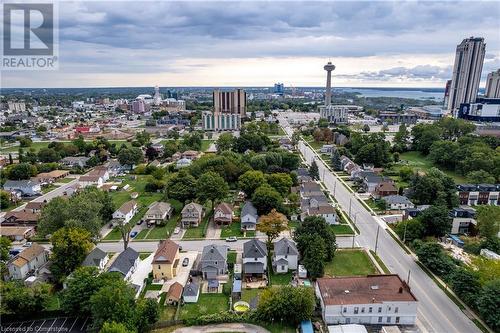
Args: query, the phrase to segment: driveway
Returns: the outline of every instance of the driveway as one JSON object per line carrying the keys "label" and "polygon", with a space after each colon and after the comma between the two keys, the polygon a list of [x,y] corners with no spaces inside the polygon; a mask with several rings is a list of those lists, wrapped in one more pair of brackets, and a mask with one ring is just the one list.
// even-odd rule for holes
{"label": "driveway", "polygon": [[[180,283],[183,286],[185,286],[189,277],[189,274],[198,255],[198,251],[190,251],[186,252],[181,252],[179,255],[179,265],[177,269],[177,275],[172,279],[167,280],[163,285],[161,292],[167,292],[172,284],[176,282]],[[182,266],[182,262],[185,258],[189,258],[188,266],[184,267]]]}
{"label": "driveway", "polygon": [[259,326],[250,324],[238,323],[229,323],[225,324],[221,324],[201,326],[197,326],[185,327],[177,329],[172,333],[204,333],[227,332],[235,332],[258,333],[269,333],[271,332]]}
{"label": "driveway", "polygon": [[[144,283],[144,281],[152,270],[152,266],[151,264],[153,260],[154,256],[154,253],[151,253],[148,257],[140,261],[135,271],[132,275],[130,280],[132,284],[138,285],[142,287]],[[139,295],[137,293],[136,297]]]}

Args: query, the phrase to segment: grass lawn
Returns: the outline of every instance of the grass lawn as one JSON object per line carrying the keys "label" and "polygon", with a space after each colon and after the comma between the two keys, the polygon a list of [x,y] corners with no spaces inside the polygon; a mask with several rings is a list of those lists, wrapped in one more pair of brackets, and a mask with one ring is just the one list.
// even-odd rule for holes
{"label": "grass lawn", "polygon": [[177,312],[177,307],[175,306],[170,305],[166,305],[164,306],[160,306],[160,319],[158,320],[162,321],[173,320],[175,316],[176,310]]}
{"label": "grass lawn", "polygon": [[[425,156],[419,152],[415,151],[411,151],[400,154],[400,160],[405,161],[406,165],[410,166],[417,170],[423,171],[427,171],[434,166],[433,162],[426,156]],[[445,170],[440,168],[444,173],[453,178],[456,183],[467,183],[466,178],[453,171]],[[400,165],[405,165],[404,163]]]}
{"label": "grass lawn", "polygon": [[202,140],[201,149],[202,152],[206,151],[209,147],[210,147],[211,143],[215,142],[215,140]]}
{"label": "grass lawn", "polygon": [[44,194],[49,192],[59,187],[60,186],[58,186],[51,184],[42,188],[42,193]]}
{"label": "grass lawn", "polygon": [[370,198],[371,199],[364,200],[364,201],[372,210],[376,212],[380,212],[381,210],[377,205],[377,204],[374,199]]}
{"label": "grass lawn", "polygon": [[204,238],[205,236],[204,232],[207,226],[207,225],[212,213],[210,204],[206,204],[204,207],[205,211],[205,215],[202,220],[198,227],[191,227],[187,229],[183,237],[183,239]]}
{"label": "grass lawn", "polygon": [[230,264],[230,263],[234,264],[236,263],[237,253],[234,251],[228,251],[227,258],[227,263]]}
{"label": "grass lawn", "polygon": [[121,240],[121,234],[118,228],[114,228],[113,230],[106,235],[103,239],[104,240]]}
{"label": "grass lawn", "polygon": [[274,272],[270,274],[270,279],[271,285],[288,285],[292,279],[292,272],[290,272],[279,274],[275,274]]}
{"label": "grass lawn", "polygon": [[335,225],[332,225],[330,226],[336,235],[350,235],[354,234],[354,232],[350,226],[351,225],[345,224],[339,224]]}
{"label": "grass lawn", "polygon": [[259,325],[265,328],[272,333],[294,333],[297,331],[295,327],[281,323],[259,323]]}
{"label": "grass lawn", "polygon": [[145,239],[147,234],[149,233],[151,229],[143,229],[145,230],[141,230],[138,235],[133,239],[135,240],[141,240]]}
{"label": "grass lawn", "polygon": [[289,221],[288,223],[288,227],[291,229],[297,229],[300,224],[300,222],[298,221]]}
{"label": "grass lawn", "polygon": [[[182,208],[182,203],[177,200],[173,199],[166,200],[171,204],[174,209],[174,214],[171,219],[169,219],[165,225],[161,226],[154,226],[148,234],[144,234],[145,239],[165,239],[172,235],[173,231],[177,225],[178,220],[180,216],[180,212]],[[135,239],[140,239],[141,232]]]}
{"label": "grass lawn", "polygon": [[[151,254],[151,252],[140,252],[140,256],[139,256],[141,260],[143,260],[150,256]],[[150,285],[155,287],[158,286],[159,286],[159,289],[151,289],[154,290],[159,290],[161,289],[161,285]]]}
{"label": "grass lawn", "polygon": [[163,194],[159,193],[145,192],[146,180],[146,176],[137,176],[137,179],[130,179],[129,177],[125,177],[125,178],[121,185],[123,188],[127,183],[130,187],[128,191],[120,190],[121,191],[109,192],[117,209],[124,203],[131,200],[130,194],[134,192],[138,192],[139,194],[138,198],[134,199],[142,206],[148,206],[155,201],[159,201],[163,198]]}
{"label": "grass lawn", "polygon": [[55,182],[58,183],[63,183],[65,184],[70,182],[74,180],[76,178],[72,178],[66,177],[68,178],[59,179]]}
{"label": "grass lawn", "polygon": [[242,289],[241,301],[242,300],[248,302],[246,303],[251,303],[252,300],[259,297],[259,295],[265,290],[263,289]]}
{"label": "grass lawn", "polygon": [[184,305],[180,308],[180,319],[196,318],[202,315],[217,313],[229,310],[229,299],[227,295],[221,294],[200,294],[199,299],[197,303],[188,303]]}
{"label": "grass lawn", "polygon": [[332,262],[327,262],[325,266],[325,275],[332,276],[351,276],[360,275],[377,274],[377,270],[371,261],[368,255],[362,250],[340,250],[335,252],[335,256]]}
{"label": "grass lawn", "polygon": [[241,232],[241,226],[240,222],[234,222],[227,226],[223,226],[221,231],[221,235],[220,238],[223,239],[233,236],[239,237],[243,237],[243,232]]}

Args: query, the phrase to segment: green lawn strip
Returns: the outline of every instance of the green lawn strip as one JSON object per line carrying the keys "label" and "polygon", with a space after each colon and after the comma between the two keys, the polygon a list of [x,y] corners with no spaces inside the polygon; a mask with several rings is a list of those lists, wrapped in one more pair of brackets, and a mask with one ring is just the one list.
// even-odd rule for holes
{"label": "green lawn strip", "polygon": [[230,264],[234,264],[236,263],[237,253],[234,251],[228,251],[227,258],[227,263]]}
{"label": "green lawn strip", "polygon": [[[428,157],[417,151],[411,151],[400,154],[400,161],[406,161],[408,166],[412,167],[417,170],[427,171],[433,167],[437,167],[445,173],[454,179],[456,183],[465,183],[467,182],[466,178],[453,171],[440,168],[434,165],[432,161]],[[404,163],[400,165],[405,165]]]}
{"label": "green lawn strip", "polygon": [[283,323],[256,323],[259,325],[263,327],[272,333],[294,333],[296,332],[296,328],[292,325],[288,325]]}
{"label": "green lawn strip", "polygon": [[198,227],[191,227],[187,229],[183,237],[183,239],[185,239],[204,238],[206,234],[206,229],[208,226],[208,222],[211,217],[212,212],[210,204],[205,205],[205,215],[202,220]]}
{"label": "green lawn strip", "polygon": [[380,212],[381,211],[380,209],[377,205],[375,201],[371,198],[367,200],[363,200],[365,204],[369,206],[372,210],[376,212]]}
{"label": "green lawn strip", "polygon": [[339,224],[335,225],[330,225],[331,229],[333,230],[336,235],[353,235],[354,233],[354,232],[351,227],[347,224]]}
{"label": "green lawn strip", "polygon": [[202,152],[205,152],[215,140],[202,140],[201,149]]}
{"label": "green lawn strip", "polygon": [[398,237],[393,233],[389,230],[388,229],[388,233],[400,246],[407,254],[411,255],[411,253]]}
{"label": "green lawn strip", "polygon": [[254,238],[256,234],[256,231],[252,230],[248,230],[250,231],[246,231],[245,236],[247,238]]}
{"label": "green lawn strip", "polygon": [[121,240],[122,237],[120,232],[118,228],[114,227],[103,239],[103,240],[108,241],[112,241]]}
{"label": "green lawn strip", "polygon": [[199,298],[197,303],[187,303],[183,305],[180,309],[180,319],[183,320],[187,319],[196,318],[203,315],[217,313],[229,310],[229,300],[227,296],[223,294],[200,294]]}
{"label": "green lawn strip", "polygon": [[272,272],[270,275],[270,284],[273,285],[287,285],[291,282],[292,278],[292,272],[283,273],[279,274]]}
{"label": "green lawn strip", "polygon": [[332,262],[327,262],[325,266],[325,275],[332,276],[346,276],[363,275],[376,274],[377,270],[371,261],[368,255],[362,250],[340,250],[335,252],[335,256]]}
{"label": "green lawn strip", "polygon": [[372,255],[377,262],[378,264],[382,269],[385,274],[391,274],[390,270],[387,267],[377,254],[372,250],[370,250],[371,255]]}
{"label": "green lawn strip", "polygon": [[472,320],[477,327],[483,332],[486,333],[490,333],[490,332],[480,321],[475,318],[472,319]]}
{"label": "green lawn strip", "polygon": [[62,178],[64,179],[59,179],[55,182],[58,183],[66,184],[74,180],[76,178]]}
{"label": "green lawn strip", "polygon": [[57,186],[52,184],[47,186],[46,186],[42,188],[42,193],[44,194],[49,192],[59,187],[60,186]]}
{"label": "green lawn strip", "polygon": [[[143,260],[150,256],[151,254],[151,252],[140,252],[140,256],[139,256],[141,260]],[[157,284],[153,285],[154,284],[150,285],[155,287],[158,286],[159,286],[159,289],[156,289],[152,288],[151,290],[159,290],[161,289],[161,285],[155,285]]]}
{"label": "green lawn strip", "polygon": [[256,288],[254,289],[242,289],[242,291],[241,300],[242,300],[248,303],[252,303],[250,302],[255,298],[260,296],[260,294],[265,290]]}
{"label": "green lawn strip", "polygon": [[144,229],[140,231],[138,235],[134,238],[134,241],[146,239],[146,238],[148,234],[151,230],[152,229]]}

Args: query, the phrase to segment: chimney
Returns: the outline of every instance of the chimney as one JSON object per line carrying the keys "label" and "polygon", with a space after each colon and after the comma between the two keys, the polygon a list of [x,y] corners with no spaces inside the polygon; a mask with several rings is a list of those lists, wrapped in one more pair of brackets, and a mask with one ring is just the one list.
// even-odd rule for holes
{"label": "chimney", "polygon": [[401,287],[403,286],[399,287],[398,293],[402,294],[403,292],[403,287]]}

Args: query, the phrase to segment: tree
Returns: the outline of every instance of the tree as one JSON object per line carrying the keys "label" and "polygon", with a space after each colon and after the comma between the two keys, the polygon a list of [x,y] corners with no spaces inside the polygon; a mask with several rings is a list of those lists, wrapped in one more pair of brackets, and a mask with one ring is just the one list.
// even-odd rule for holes
{"label": "tree", "polygon": [[239,186],[248,197],[251,197],[257,188],[265,184],[266,180],[263,172],[259,171],[249,170],[239,177],[239,181],[238,182]]}
{"label": "tree", "polygon": [[467,174],[467,180],[472,183],[477,184],[494,184],[495,182],[495,177],[490,174],[490,173],[483,170],[475,170],[477,171],[472,171]]}
{"label": "tree", "polygon": [[431,168],[426,175],[415,174],[412,178],[410,184],[410,196],[413,200],[412,201],[420,205],[429,204],[446,206],[450,209],[458,204],[458,198],[456,194],[456,187],[453,179],[445,174],[440,170],[435,168]]}
{"label": "tree", "polygon": [[180,170],[179,172],[172,175],[167,181],[166,190],[166,194],[168,198],[176,199],[183,202],[194,199],[196,195],[196,179],[190,174],[185,170]]}
{"label": "tree", "polygon": [[316,302],[312,288],[302,287],[296,287],[288,285],[265,289],[261,294],[257,308],[256,315],[260,320],[267,322],[283,322],[295,325],[299,323],[303,320],[308,320],[312,317]]}
{"label": "tree", "polygon": [[229,187],[225,180],[218,174],[212,171],[210,171],[203,174],[198,180],[196,184],[196,188],[197,194],[199,199],[205,201],[210,200],[212,205],[212,212],[215,208],[215,202],[223,199],[227,197],[229,192]]}
{"label": "tree", "polygon": [[416,239],[420,239],[424,236],[425,232],[425,227],[419,219],[415,218],[416,219],[412,219],[400,222],[397,224],[395,230],[399,237],[401,239],[406,242],[410,242]]}
{"label": "tree", "polygon": [[413,127],[411,131],[413,138],[413,149],[421,152],[426,155],[427,155],[432,144],[437,141],[441,139],[442,134],[442,130],[436,125],[418,124]]}
{"label": "tree", "polygon": [[127,165],[132,167],[132,166],[140,163],[143,162],[143,154],[141,149],[136,147],[132,147],[128,148],[122,148],[118,154],[118,161],[123,165]]}
{"label": "tree", "polygon": [[303,237],[308,235],[315,236],[317,235],[323,239],[325,246],[325,256],[324,260],[330,261],[333,259],[336,248],[336,239],[335,234],[323,217],[315,216],[309,216],[304,219],[301,225],[297,228],[294,234],[294,238],[297,244],[297,247],[300,253],[302,254],[306,253],[309,245],[308,239]]}
{"label": "tree", "polygon": [[54,233],[51,238],[52,248],[51,263],[51,271],[57,281],[61,281],[77,267],[81,264],[94,245],[91,241],[91,234],[85,230],[74,228],[63,227]]}
{"label": "tree", "polygon": [[497,310],[500,308],[500,279],[496,279],[491,281],[485,285],[477,300],[477,307],[481,316],[490,327],[495,331],[500,331],[500,311]]}
{"label": "tree", "polygon": [[410,181],[414,173],[412,168],[409,166],[402,166],[399,170],[399,175],[401,178],[401,180],[406,182]]}
{"label": "tree", "polygon": [[178,146],[177,142],[173,140],[168,140],[164,145],[163,157],[165,158],[169,158],[173,156],[178,150]]}
{"label": "tree", "polygon": [[398,132],[395,134],[393,144],[394,142],[394,150],[398,152],[403,152],[407,150],[408,145],[410,137],[410,134],[407,128],[405,123],[402,123],[399,127]]}
{"label": "tree", "polygon": [[324,270],[326,254],[326,248],[324,240],[318,235],[307,235],[302,238],[301,242],[304,244],[305,249],[303,253],[302,252],[303,258],[302,260],[307,271],[310,277],[314,280],[324,275]]}
{"label": "tree", "polygon": [[341,171],[342,169],[341,161],[341,157],[339,152],[338,149],[334,149],[333,153],[332,154],[332,165],[334,170],[337,171]]}
{"label": "tree", "polygon": [[145,154],[148,160],[148,161],[152,161],[156,159],[159,155],[158,151],[154,148],[152,146],[148,146],[146,149],[146,150]]}
{"label": "tree", "polygon": [[10,248],[12,243],[10,239],[4,236],[0,236],[0,276],[4,276],[7,272],[7,269],[6,264],[10,258],[9,253]]}
{"label": "tree", "polygon": [[32,140],[29,138],[25,136],[23,137],[19,137],[18,140],[20,144],[20,147],[27,148],[25,147],[30,147],[32,144]]}
{"label": "tree", "polygon": [[43,311],[51,293],[51,285],[44,283],[38,283],[28,287],[23,284],[22,281],[13,281],[11,282],[4,282],[0,283],[0,290],[2,297],[2,301],[0,304],[0,315],[4,315],[11,314],[18,318],[31,318],[35,315]]}
{"label": "tree", "polygon": [[463,268],[457,268],[451,275],[451,282],[453,291],[466,303],[474,307],[477,296],[480,293],[481,287],[477,273],[467,270]]}
{"label": "tree", "polygon": [[425,229],[425,235],[430,236],[439,237],[443,236],[451,230],[452,222],[448,214],[448,208],[441,206],[431,206],[423,211],[417,218],[422,224]]}
{"label": "tree", "polygon": [[143,299],[138,301],[136,305],[136,315],[137,327],[139,332],[144,332],[148,331],[149,326],[159,320],[160,316],[159,307],[159,303],[152,299]]}
{"label": "tree", "polygon": [[124,219],[119,219],[117,223],[117,227],[119,231],[123,241],[124,250],[126,250],[127,249],[130,238],[130,234],[133,227],[132,223],[126,223]]}
{"label": "tree", "polygon": [[28,163],[18,163],[20,164],[13,165],[9,172],[9,179],[18,180],[28,179],[31,177],[36,176],[37,172],[37,170],[35,166]]}
{"label": "tree", "polygon": [[201,150],[202,140],[202,136],[200,133],[196,132],[192,132],[192,133],[185,135],[184,134],[183,140],[181,144],[181,149],[182,151],[189,150],[197,150],[197,151]]}
{"label": "tree", "polygon": [[232,134],[233,133],[222,133],[216,142],[216,145],[218,152],[226,151],[231,150],[232,147],[234,142],[234,138]]}
{"label": "tree", "polygon": [[440,140],[433,143],[432,144],[429,150],[429,158],[436,164],[445,167],[449,169],[454,169],[455,165],[457,161],[457,152],[460,146],[455,142]]}
{"label": "tree", "polygon": [[45,163],[55,162],[60,161],[61,157],[54,149],[50,148],[41,148],[37,155],[40,162]]}
{"label": "tree", "polygon": [[446,278],[454,271],[455,265],[452,260],[449,256],[445,254],[442,248],[438,243],[432,242],[426,242],[416,247],[415,252],[420,262],[433,272],[439,276]]}
{"label": "tree", "polygon": [[269,175],[266,175],[266,179],[268,184],[279,192],[282,196],[286,196],[290,190],[290,189],[293,184],[292,179],[290,175],[286,173],[273,173]]}
{"label": "tree", "polygon": [[124,324],[120,323],[112,322],[105,322],[102,327],[99,333],[133,333],[134,331],[127,329],[127,328]]}
{"label": "tree", "polygon": [[0,190],[0,208],[3,209],[4,209],[10,206],[11,198],[11,196],[8,191]]}
{"label": "tree", "polygon": [[68,206],[69,206],[69,202],[67,199],[60,197],[56,197],[44,206],[41,213],[37,228],[38,233],[42,236],[45,236],[53,233],[65,225],[65,221],[69,219],[70,217]]}
{"label": "tree", "polygon": [[147,145],[150,141],[150,134],[144,130],[144,131],[136,133],[136,140],[141,144],[139,145],[143,146]]}
{"label": "tree", "polygon": [[488,239],[496,238],[500,230],[500,219],[498,218],[500,215],[500,207],[496,206],[482,206],[478,208],[478,212],[477,216],[479,235]]}
{"label": "tree", "polygon": [[261,216],[257,225],[257,230],[266,234],[267,238],[267,246],[269,252],[271,250],[272,242],[279,236],[281,232],[288,229],[288,221],[285,215],[276,211],[276,209],[272,209],[270,213],[266,215]]}
{"label": "tree", "polygon": [[100,288],[90,299],[92,317],[93,319],[93,327],[97,329],[101,328],[105,322],[111,322],[122,323],[129,330],[136,331],[136,325],[135,291],[123,280],[117,279]]}
{"label": "tree", "polygon": [[319,175],[319,171],[318,167],[316,163],[316,161],[313,161],[309,169],[309,174],[311,178],[315,180],[319,180],[320,179]]}
{"label": "tree", "polygon": [[273,208],[279,211],[283,211],[282,203],[283,199],[281,195],[273,188],[269,184],[264,184],[257,188],[252,196],[252,202],[256,208],[259,214],[260,215],[269,213]]}

